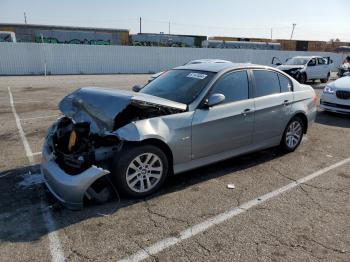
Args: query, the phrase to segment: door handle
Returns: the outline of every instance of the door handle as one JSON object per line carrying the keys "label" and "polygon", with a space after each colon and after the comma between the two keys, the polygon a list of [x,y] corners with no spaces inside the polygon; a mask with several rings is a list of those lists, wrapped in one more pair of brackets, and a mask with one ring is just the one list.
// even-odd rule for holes
{"label": "door handle", "polygon": [[249,108],[245,109],[244,109],[242,113],[245,117],[246,116],[248,112],[249,113],[253,111]]}
{"label": "door handle", "polygon": [[289,101],[290,100],[284,100],[283,105],[286,106],[290,104]]}

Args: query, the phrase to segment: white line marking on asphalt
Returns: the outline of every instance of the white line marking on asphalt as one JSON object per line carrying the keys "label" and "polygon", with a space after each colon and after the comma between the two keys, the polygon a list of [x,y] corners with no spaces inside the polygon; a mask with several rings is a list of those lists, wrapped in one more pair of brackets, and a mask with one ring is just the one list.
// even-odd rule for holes
{"label": "white line marking on asphalt", "polygon": [[332,170],[348,163],[350,163],[350,158],[348,158],[343,160],[328,167],[322,169],[273,191],[247,202],[239,206],[226,211],[203,222],[195,225],[180,232],[178,237],[170,237],[160,241],[150,246],[141,249],[134,254],[119,261],[141,261],[162,251],[181,242],[207,230],[214,226],[224,222],[244,212],[246,212],[253,207],[261,204],[268,200],[292,189],[298,186]]}
{"label": "white line marking on asphalt", "polygon": [[40,119],[49,118],[58,117],[61,115],[57,114],[55,115],[41,116],[37,117],[25,118],[19,119],[22,121],[26,121]]}
{"label": "white line marking on asphalt", "polygon": [[[41,207],[43,211],[42,215],[45,222],[46,227],[48,231],[49,243],[50,251],[52,259],[52,262],[60,262],[64,261],[64,254],[62,250],[59,238],[56,229],[57,228],[54,220],[50,212],[41,200]],[[13,96],[10,87],[8,87],[8,90],[10,98],[10,102],[13,114],[15,118],[18,130],[24,146],[29,163],[32,165],[36,162],[34,162],[33,154],[20,122],[20,119],[16,111],[14,104]]]}
{"label": "white line marking on asphalt", "polygon": [[40,155],[43,153],[41,152],[36,152],[31,154],[33,155],[31,156],[35,156]]}
{"label": "white line marking on asphalt", "polygon": [[10,98],[10,103],[14,117],[15,117],[15,119],[19,133],[25,149],[26,155],[31,165],[34,164],[34,159],[32,155],[32,152],[27,139],[24,132],[20,122],[20,119],[16,111],[15,107],[12,93],[10,87],[8,87],[8,90]]}
{"label": "white line marking on asphalt", "polygon": [[62,262],[65,260],[60,241],[56,230],[57,228],[56,224],[54,220],[48,207],[44,205],[43,201],[41,201],[41,208],[43,211],[42,216],[43,214],[44,221],[49,233],[48,232],[49,241],[50,245],[49,246],[52,259],[52,262]]}

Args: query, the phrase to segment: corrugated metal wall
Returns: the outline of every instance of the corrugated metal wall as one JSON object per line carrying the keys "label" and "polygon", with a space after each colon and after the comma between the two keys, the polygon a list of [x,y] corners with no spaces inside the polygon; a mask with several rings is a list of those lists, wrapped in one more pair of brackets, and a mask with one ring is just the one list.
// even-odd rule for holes
{"label": "corrugated metal wall", "polygon": [[151,73],[181,65],[191,60],[196,59],[213,58],[229,60],[235,62],[249,62],[258,64],[271,65],[272,57],[277,57],[282,61],[290,57],[298,55],[316,55],[331,56],[336,68],[342,61],[342,57],[340,54],[320,52],[271,51],[269,50],[246,50],[191,48],[142,47],[126,46],[105,46],[46,44],[28,43],[0,43],[0,75],[32,75],[44,73],[44,65],[46,64],[47,74],[106,74],[129,73]]}

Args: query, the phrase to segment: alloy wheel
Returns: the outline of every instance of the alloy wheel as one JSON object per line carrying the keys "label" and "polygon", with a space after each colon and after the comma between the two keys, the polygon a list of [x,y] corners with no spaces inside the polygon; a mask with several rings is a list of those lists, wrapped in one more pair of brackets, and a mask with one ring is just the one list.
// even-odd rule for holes
{"label": "alloy wheel", "polygon": [[286,137],[286,145],[290,148],[292,149],[296,147],[299,143],[302,137],[303,128],[302,127],[301,123],[298,121],[295,121],[291,122],[287,130]]}
{"label": "alloy wheel", "polygon": [[156,154],[150,153],[144,153],[134,158],[130,163],[127,169],[126,174],[126,181],[128,186],[132,191],[140,193],[144,193],[149,191],[153,189],[160,181],[162,177],[163,173],[163,164],[161,159]]}

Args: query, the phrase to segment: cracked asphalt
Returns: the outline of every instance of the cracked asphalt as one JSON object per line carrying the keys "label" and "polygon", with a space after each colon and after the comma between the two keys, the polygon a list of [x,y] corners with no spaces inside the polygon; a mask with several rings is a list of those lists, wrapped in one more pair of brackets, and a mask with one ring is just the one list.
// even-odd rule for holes
{"label": "cracked asphalt", "polygon": [[[100,206],[90,205],[78,212],[62,208],[45,189],[38,174],[38,165],[29,166],[10,105],[8,87],[12,90],[16,110],[33,153],[36,164],[40,162],[40,153],[46,129],[58,115],[57,103],[69,92],[80,86],[104,86],[129,90],[135,84],[141,84],[147,81],[149,75],[105,75],[93,76],[0,77],[0,261],[51,261],[50,240],[43,216],[44,208],[49,209],[54,219],[57,234],[66,261],[117,261],[168,237],[178,236],[179,232],[257,197],[277,189],[295,180],[350,157],[350,117],[318,111],[317,120],[296,152],[282,155],[277,149],[270,149],[234,158],[169,178],[163,188],[153,196],[141,200],[117,199]],[[345,164],[228,220],[147,258],[147,261],[350,261],[350,164]],[[314,87],[319,96],[324,85],[315,82]],[[228,189],[227,184],[235,183],[235,189]]]}

